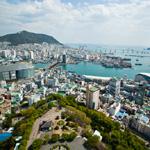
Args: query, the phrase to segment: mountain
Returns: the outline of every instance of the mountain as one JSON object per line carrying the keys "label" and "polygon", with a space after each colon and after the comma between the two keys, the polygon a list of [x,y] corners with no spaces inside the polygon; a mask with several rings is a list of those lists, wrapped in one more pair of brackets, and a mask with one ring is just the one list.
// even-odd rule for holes
{"label": "mountain", "polygon": [[55,44],[62,45],[62,43],[61,43],[54,38],[54,37],[47,35],[43,34],[39,34],[26,31],[22,31],[14,34],[8,34],[0,37],[0,42],[10,42],[12,46],[13,45],[15,46],[19,44],[32,43],[40,43],[38,44],[45,42],[49,43],[50,44]]}

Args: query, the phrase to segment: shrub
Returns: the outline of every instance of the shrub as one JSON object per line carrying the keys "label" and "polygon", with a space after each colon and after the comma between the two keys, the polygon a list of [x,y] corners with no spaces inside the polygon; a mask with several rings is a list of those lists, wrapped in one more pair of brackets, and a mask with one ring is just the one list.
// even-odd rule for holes
{"label": "shrub", "polygon": [[64,121],[62,120],[58,121],[57,124],[61,126],[64,125]]}
{"label": "shrub", "polygon": [[78,124],[73,122],[69,122],[71,121],[67,122],[67,124],[66,125],[72,128],[77,128],[78,126]]}
{"label": "shrub", "polygon": [[68,128],[65,124],[62,128],[62,130],[69,130],[69,126]]}
{"label": "shrub", "polygon": [[54,102],[49,102],[48,107],[50,110],[51,108],[56,106]]}
{"label": "shrub", "polygon": [[70,142],[74,140],[77,135],[75,132],[71,132],[70,134],[64,133],[62,135],[60,139],[61,142],[67,141]]}
{"label": "shrub", "polygon": [[74,140],[76,138],[77,134],[74,132],[73,132],[69,134],[67,141],[70,142]]}
{"label": "shrub", "polygon": [[49,150],[54,150],[61,149],[62,146],[65,150],[70,150],[70,149],[68,145],[60,144],[62,145],[55,145]]}
{"label": "shrub", "polygon": [[86,144],[84,144],[86,148],[91,149],[97,149],[98,146],[100,142],[99,141],[99,137],[97,136],[93,136],[89,137],[87,141],[84,143]]}
{"label": "shrub", "polygon": [[45,134],[43,144],[47,144],[49,140],[49,135],[47,134]]}
{"label": "shrub", "polygon": [[34,141],[29,149],[32,150],[40,150],[41,146],[43,143],[42,139],[38,139],[34,140]]}
{"label": "shrub", "polygon": [[60,137],[60,135],[58,134],[52,134],[50,141],[52,143],[54,143],[58,141]]}
{"label": "shrub", "polygon": [[84,137],[88,138],[92,136],[92,131],[85,129],[82,131],[82,137]]}
{"label": "shrub", "polygon": [[67,118],[67,113],[66,112],[62,112],[61,115],[62,120],[63,119]]}
{"label": "shrub", "polygon": [[68,134],[67,133],[63,133],[60,139],[61,142],[63,142],[67,141],[68,137]]}

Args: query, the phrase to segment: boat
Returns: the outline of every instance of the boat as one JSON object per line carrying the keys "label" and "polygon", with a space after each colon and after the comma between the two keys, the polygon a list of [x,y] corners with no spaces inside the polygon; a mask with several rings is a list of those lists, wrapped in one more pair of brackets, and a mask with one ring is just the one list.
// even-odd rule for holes
{"label": "boat", "polygon": [[123,61],[131,61],[131,58],[124,58]]}
{"label": "boat", "polygon": [[143,64],[139,63],[135,63],[136,66],[141,66]]}

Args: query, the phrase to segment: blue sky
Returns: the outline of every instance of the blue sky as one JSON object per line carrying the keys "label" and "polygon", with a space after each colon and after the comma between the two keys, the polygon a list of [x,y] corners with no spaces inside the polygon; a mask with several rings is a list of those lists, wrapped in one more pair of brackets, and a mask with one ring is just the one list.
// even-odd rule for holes
{"label": "blue sky", "polygon": [[135,45],[139,45],[150,46],[150,0],[0,0],[0,35],[17,32],[17,31],[26,30],[39,33],[45,33],[51,35],[55,37],[62,42],[67,43],[87,43],[100,44]]}

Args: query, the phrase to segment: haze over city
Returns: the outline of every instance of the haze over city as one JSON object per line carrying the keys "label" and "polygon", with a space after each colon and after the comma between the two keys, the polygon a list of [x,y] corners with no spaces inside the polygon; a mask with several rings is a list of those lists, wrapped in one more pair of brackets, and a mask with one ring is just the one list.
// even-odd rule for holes
{"label": "haze over city", "polygon": [[64,43],[85,43],[119,45],[126,45],[149,46],[150,44],[150,5],[150,0],[0,0],[0,36],[8,33],[12,33],[23,30],[27,30],[32,32],[49,34],[55,37],[59,40]]}

